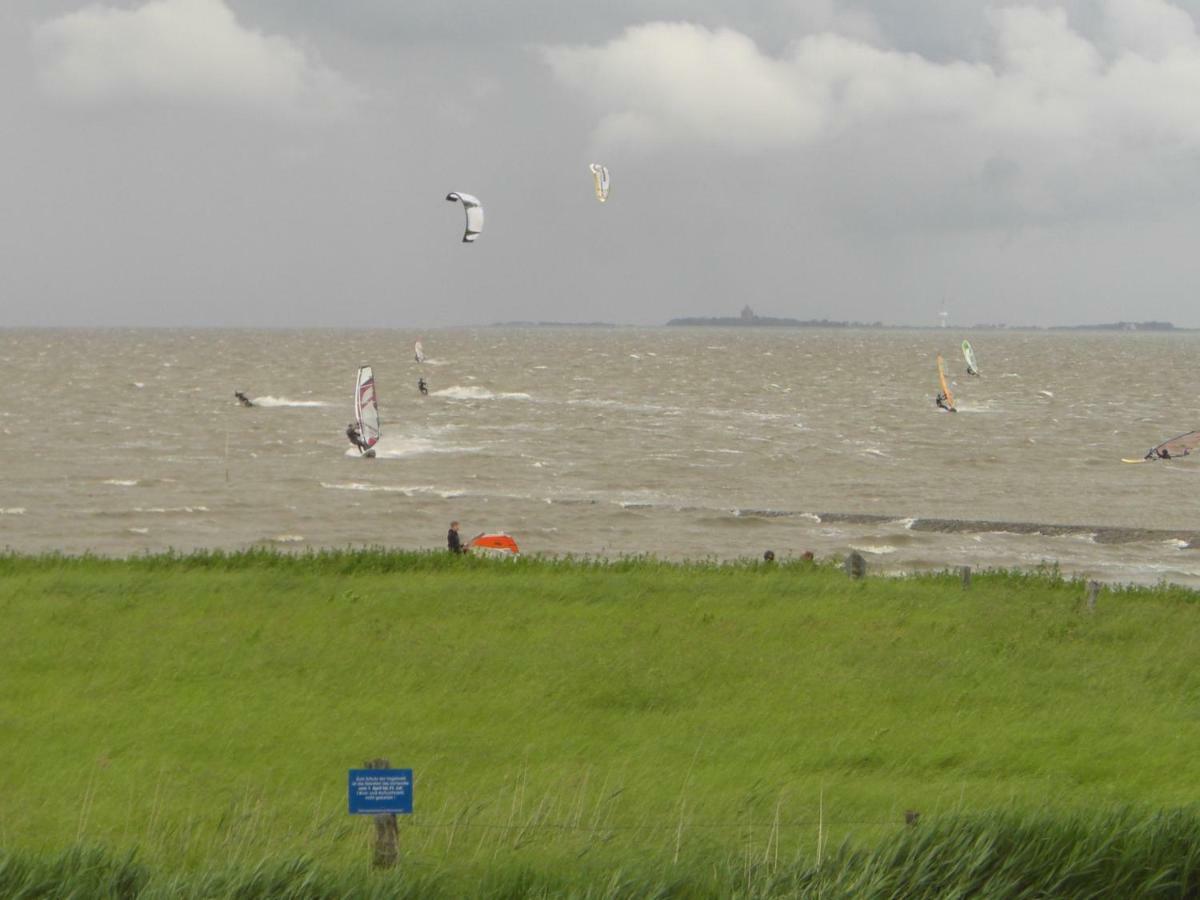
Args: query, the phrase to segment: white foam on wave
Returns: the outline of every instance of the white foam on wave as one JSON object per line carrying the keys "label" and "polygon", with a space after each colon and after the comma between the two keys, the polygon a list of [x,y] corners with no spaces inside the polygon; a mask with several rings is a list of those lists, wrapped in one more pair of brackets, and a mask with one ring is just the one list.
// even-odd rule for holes
{"label": "white foam on wave", "polygon": [[355,482],[341,483],[334,483],[320,482],[322,488],[335,490],[391,493],[398,493],[408,497],[419,496],[437,496],[443,499],[451,499],[463,496],[466,492],[461,489],[440,488],[432,485],[407,486],[403,485],[380,485]]}
{"label": "white foam on wave", "polygon": [[24,515],[27,510],[23,507],[14,507],[10,508],[0,508],[0,515]]}
{"label": "white foam on wave", "polygon": [[481,387],[456,385],[451,387],[432,392],[433,396],[459,400],[485,400],[496,399],[529,400],[533,398],[528,393],[520,392],[506,392],[496,393]]}
{"label": "white foam on wave", "polygon": [[128,533],[140,535],[145,535],[149,534],[150,529],[143,527],[131,527],[127,529]]}
{"label": "white foam on wave", "polygon": [[277,543],[295,543],[302,542],[305,540],[304,536],[296,534],[283,534],[272,537],[270,540]]}
{"label": "white foam on wave", "polygon": [[862,552],[877,555],[885,555],[897,552],[897,548],[890,545],[876,545],[865,544],[861,545],[852,545],[852,549]]}
{"label": "white foam on wave", "polygon": [[[375,459],[400,459],[429,454],[475,453],[483,448],[477,447],[445,444],[425,437],[384,437],[374,447]],[[348,447],[344,455],[353,458],[361,458],[361,453],[354,447]]]}
{"label": "white foam on wave", "polygon": [[252,402],[257,406],[269,408],[303,408],[326,407],[331,406],[328,402],[316,400],[294,400],[284,397],[268,396],[254,398]]}
{"label": "white foam on wave", "polygon": [[335,490],[392,493],[399,493],[409,497],[424,494],[442,493],[432,485],[384,485],[355,482],[341,483],[332,483],[322,482],[320,487]]}
{"label": "white foam on wave", "polygon": [[1038,391],[1039,395],[1049,398],[1053,398],[1055,396],[1051,391],[1045,390]]}
{"label": "white foam on wave", "polygon": [[181,506],[179,507],[151,507],[147,508],[139,507],[134,507],[133,512],[140,513],[165,514],[176,513],[185,513],[210,512],[209,508],[205,506]]}
{"label": "white foam on wave", "polygon": [[956,405],[957,412],[973,414],[980,414],[995,413],[1001,411],[992,407],[990,401],[978,404],[969,402],[964,403],[960,400]]}
{"label": "white foam on wave", "polygon": [[132,386],[139,389],[144,389],[146,383],[142,382],[132,382]]}
{"label": "white foam on wave", "polygon": [[135,486],[139,484],[138,480],[134,479],[121,479],[111,478],[103,481],[104,484],[115,486],[130,487]]}

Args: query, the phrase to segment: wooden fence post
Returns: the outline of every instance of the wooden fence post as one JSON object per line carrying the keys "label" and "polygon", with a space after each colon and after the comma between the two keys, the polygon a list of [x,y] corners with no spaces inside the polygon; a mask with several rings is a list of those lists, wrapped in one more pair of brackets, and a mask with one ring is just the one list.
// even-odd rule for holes
{"label": "wooden fence post", "polygon": [[867,567],[866,561],[862,555],[856,551],[852,551],[847,557],[844,564],[844,568],[847,575],[853,579],[860,579],[864,577],[866,573]]}
{"label": "wooden fence post", "polygon": [[972,573],[970,566],[960,566],[960,572],[962,584],[962,587],[965,591],[971,587]]}
{"label": "wooden fence post", "polygon": [[1095,613],[1097,598],[1102,587],[1101,583],[1097,581],[1089,581],[1087,587],[1086,608],[1089,613]]}
{"label": "wooden fence post", "polygon": [[[375,834],[373,845],[372,868],[379,869],[394,868],[398,859],[398,826],[395,814],[378,814],[373,817]],[[390,761],[381,757],[364,762],[365,769],[390,769]]]}

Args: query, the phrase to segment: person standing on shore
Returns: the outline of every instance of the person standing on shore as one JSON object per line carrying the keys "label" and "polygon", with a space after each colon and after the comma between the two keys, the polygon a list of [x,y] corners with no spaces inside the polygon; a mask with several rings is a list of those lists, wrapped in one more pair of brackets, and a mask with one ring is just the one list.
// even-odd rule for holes
{"label": "person standing on shore", "polygon": [[448,550],[452,553],[464,553],[466,549],[462,546],[458,531],[459,525],[459,521],[452,521],[447,535]]}

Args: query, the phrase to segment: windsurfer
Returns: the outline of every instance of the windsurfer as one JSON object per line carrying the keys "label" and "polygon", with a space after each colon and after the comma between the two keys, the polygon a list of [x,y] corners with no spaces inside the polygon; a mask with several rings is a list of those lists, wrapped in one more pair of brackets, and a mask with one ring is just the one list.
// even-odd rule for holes
{"label": "windsurfer", "polygon": [[967,366],[967,376],[978,376],[980,373],[970,366]]}
{"label": "windsurfer", "polygon": [[241,391],[235,391],[234,395],[244,407],[251,407],[255,404]]}
{"label": "windsurfer", "polygon": [[420,377],[417,386],[420,394],[424,396],[428,395],[428,388],[426,383],[423,377]]}
{"label": "windsurfer", "polygon": [[946,395],[939,391],[934,401],[938,407],[949,412],[956,412],[956,409],[952,406],[948,404]]}
{"label": "windsurfer", "polygon": [[364,457],[371,458],[375,458],[375,452],[362,438],[357,423],[351,423],[347,426],[346,433],[347,437],[352,444],[357,448]]}
{"label": "windsurfer", "polygon": [[466,551],[461,542],[458,530],[459,526],[459,521],[451,521],[447,536],[448,550],[452,553],[462,553]]}

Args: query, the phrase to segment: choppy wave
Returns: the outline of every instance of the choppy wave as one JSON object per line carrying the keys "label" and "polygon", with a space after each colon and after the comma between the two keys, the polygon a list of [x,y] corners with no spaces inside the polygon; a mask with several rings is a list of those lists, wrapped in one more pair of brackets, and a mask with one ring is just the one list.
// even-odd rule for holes
{"label": "choppy wave", "polygon": [[[402,459],[425,454],[477,453],[482,448],[471,446],[453,445],[422,437],[393,437],[385,436],[374,447],[376,459]],[[353,458],[363,458],[355,447],[348,447],[344,455]]]}
{"label": "choppy wave", "polygon": [[137,486],[140,483],[135,479],[121,479],[111,478],[103,481],[103,483],[107,485],[127,487]]}
{"label": "choppy wave", "polygon": [[423,495],[428,496],[436,496],[446,499],[456,498],[464,495],[464,491],[460,489],[451,489],[441,488],[431,485],[408,486],[398,485],[382,485],[357,482],[337,483],[320,482],[322,488],[334,490],[395,493],[410,497]]}
{"label": "choppy wave", "polygon": [[461,400],[483,400],[498,399],[529,400],[533,398],[528,393],[520,392],[507,392],[495,393],[482,387],[456,385],[451,387],[431,392],[432,396]]}
{"label": "choppy wave", "polygon": [[9,508],[0,508],[0,515],[24,515],[27,511],[25,507],[13,507]]}
{"label": "choppy wave", "polygon": [[253,398],[252,402],[256,407],[275,408],[302,408],[327,407],[332,405],[326,401],[312,400],[292,400],[285,397],[264,396]]}

